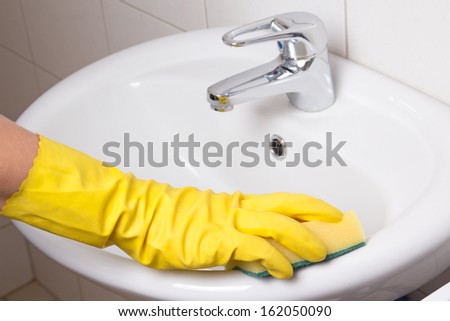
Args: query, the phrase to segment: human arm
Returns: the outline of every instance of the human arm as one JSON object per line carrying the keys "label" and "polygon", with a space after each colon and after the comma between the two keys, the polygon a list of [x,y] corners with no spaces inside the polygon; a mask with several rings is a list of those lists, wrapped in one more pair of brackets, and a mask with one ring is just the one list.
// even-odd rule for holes
{"label": "human arm", "polygon": [[2,115],[0,115],[0,210],[5,204],[6,200],[14,193],[18,191],[21,183],[25,180],[37,154],[39,144],[39,140],[38,136],[19,126]]}
{"label": "human arm", "polygon": [[315,262],[325,259],[326,250],[320,240],[313,236],[299,221],[318,220],[333,222],[339,221],[343,214],[339,210],[320,200],[302,194],[278,193],[263,195],[246,195],[242,193],[216,193],[210,190],[201,191],[193,187],[177,188],[151,180],[142,180],[129,173],[124,173],[116,168],[106,167],[98,160],[62,144],[53,141],[43,136],[37,136],[6,120],[2,120],[0,132],[4,134],[0,146],[4,152],[1,175],[3,206],[2,215],[19,220],[52,233],[98,247],[114,244],[144,265],[160,269],[196,269],[224,265],[231,267],[241,261],[259,261],[274,277],[289,278],[293,272],[292,267],[287,259],[265,239],[272,238],[307,260]]}

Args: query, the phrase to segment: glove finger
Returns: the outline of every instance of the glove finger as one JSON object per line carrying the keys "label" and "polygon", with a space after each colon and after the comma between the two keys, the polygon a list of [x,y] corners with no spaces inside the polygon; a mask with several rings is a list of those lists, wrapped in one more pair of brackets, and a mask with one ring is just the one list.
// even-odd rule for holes
{"label": "glove finger", "polygon": [[304,194],[277,192],[279,193],[265,194],[251,194],[244,196],[240,203],[240,207],[251,210],[259,211],[280,213],[303,221],[308,221],[315,220],[334,223],[341,220],[343,215],[341,211],[324,201]]}
{"label": "glove finger", "polygon": [[325,258],[327,251],[323,243],[299,222],[289,217],[275,213],[265,212],[255,212],[242,209],[238,209],[236,217],[236,228],[243,233],[265,237],[271,237],[284,246],[301,257],[312,262],[318,262]]}
{"label": "glove finger", "polygon": [[241,233],[239,239],[239,244],[236,248],[232,259],[235,261],[250,262],[258,262],[265,267],[265,268],[273,277],[281,279],[287,279],[293,276],[293,268],[289,260],[267,241],[260,237]]}

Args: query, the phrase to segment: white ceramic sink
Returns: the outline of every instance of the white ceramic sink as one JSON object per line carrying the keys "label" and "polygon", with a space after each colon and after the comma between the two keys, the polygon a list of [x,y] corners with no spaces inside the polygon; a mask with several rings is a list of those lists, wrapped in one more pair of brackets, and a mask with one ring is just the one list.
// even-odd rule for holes
{"label": "white ceramic sink", "polygon": [[[211,188],[216,191],[240,190],[247,193],[265,193],[283,191],[306,193],[323,199],[344,210],[354,209],[362,221],[368,239],[365,247],[329,262],[300,269],[292,280],[256,279],[235,271],[157,271],[134,262],[117,248],[97,249],[41,231],[21,223],[15,223],[30,241],[49,256],[77,273],[133,298],[220,300],[262,299],[267,300],[394,299],[417,288],[450,266],[450,107],[436,101],[397,82],[363,67],[333,55],[330,59],[336,92],[336,103],[330,108],[320,113],[304,113],[291,106],[284,95],[238,105],[230,113],[219,113],[211,110],[205,96],[207,87],[226,77],[273,59],[278,54],[275,44],[256,45],[243,48],[230,48],[222,45],[221,36],[227,29],[213,29],[181,34],[156,40],[128,49],[96,62],[64,80],[41,97],[19,118],[18,123],[32,130],[81,150],[101,160],[112,161],[102,150],[105,143],[115,141],[124,144],[124,133],[129,133],[131,140],[145,144],[152,141],[156,152],[163,150],[161,142],[171,142],[176,134],[185,142],[192,133],[200,143],[215,141],[225,146],[234,141],[242,144],[249,141],[261,142],[266,134],[277,134],[293,144],[287,158],[311,140],[325,145],[326,132],[332,133],[334,146],[340,141],[347,141],[339,153],[348,166],[340,166],[335,160],[332,166],[307,167],[303,164],[288,168],[285,161],[277,161],[275,169],[262,162],[254,168],[239,167],[239,161],[250,161],[243,154],[234,153],[232,166],[209,167],[205,165],[178,167],[171,158],[167,167],[138,166],[137,154],[132,152],[131,167],[118,166],[143,178],[151,178],[177,186],[193,185],[202,189]],[[312,160],[324,157],[323,150],[310,155]],[[187,161],[188,156],[185,150],[180,156]],[[201,148],[194,156],[201,160]]]}

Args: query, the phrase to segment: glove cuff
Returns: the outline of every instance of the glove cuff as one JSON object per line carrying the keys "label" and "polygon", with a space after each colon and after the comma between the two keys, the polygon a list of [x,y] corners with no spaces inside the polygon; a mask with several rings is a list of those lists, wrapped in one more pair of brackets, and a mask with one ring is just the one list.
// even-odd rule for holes
{"label": "glove cuff", "polygon": [[[49,232],[98,247],[107,246],[108,239],[120,214],[118,202],[122,201],[111,196],[127,186],[126,182],[131,176],[124,175],[119,169],[102,166],[101,162],[83,153],[62,144],[53,141],[40,135],[39,150],[33,166],[30,170],[27,177],[22,183],[19,190],[9,198],[2,210],[3,215],[12,219],[19,220]],[[104,220],[107,212],[110,217],[108,221]],[[109,202],[114,198],[117,202]]]}

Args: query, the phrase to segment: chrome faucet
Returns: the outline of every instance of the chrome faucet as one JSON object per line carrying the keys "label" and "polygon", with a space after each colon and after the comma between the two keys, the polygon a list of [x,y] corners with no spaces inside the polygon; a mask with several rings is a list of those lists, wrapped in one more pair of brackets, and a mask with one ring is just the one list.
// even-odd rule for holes
{"label": "chrome faucet", "polygon": [[[328,58],[326,29],[318,17],[312,14],[304,12],[292,12],[270,17],[229,31],[221,38],[225,44],[236,47],[272,40],[277,41],[280,54],[275,60],[225,79],[208,88],[207,97],[213,110],[222,112],[232,110],[234,105],[269,96],[286,93],[292,105],[303,111],[310,112],[322,111],[332,105],[335,99],[332,80]],[[242,35],[265,31],[265,34],[243,39]]]}

